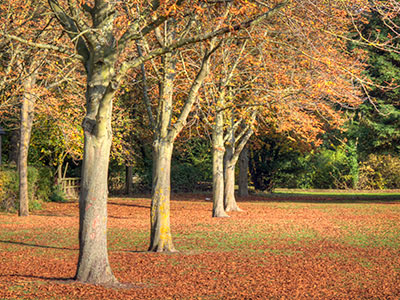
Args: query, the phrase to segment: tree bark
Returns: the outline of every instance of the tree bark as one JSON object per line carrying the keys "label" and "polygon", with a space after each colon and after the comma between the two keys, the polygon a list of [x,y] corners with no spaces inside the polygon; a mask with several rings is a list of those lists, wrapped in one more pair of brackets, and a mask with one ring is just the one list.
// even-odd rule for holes
{"label": "tree bark", "polygon": [[224,201],[225,211],[229,212],[230,211],[242,211],[238,206],[235,197],[235,168],[237,160],[234,157],[234,149],[230,144],[225,147],[226,149],[225,157],[224,162],[225,166],[224,167],[224,182],[225,186],[224,193]]}
{"label": "tree bark", "polygon": [[169,141],[158,139],[153,143],[153,185],[152,189],[151,218],[151,234],[149,251],[164,252],[175,252],[170,227],[170,177],[173,143]]}
{"label": "tree bark", "polygon": [[111,130],[109,130],[105,136],[98,138],[85,130],[85,140],[83,165],[81,183],[80,206],[80,222],[79,239],[80,247],[78,265],[76,275],[76,279],[82,282],[96,284],[114,284],[116,281],[109,265],[107,249],[107,182],[109,157],[111,142]]}
{"label": "tree bark", "polygon": [[231,111],[229,116],[231,123],[226,136],[227,140],[225,146],[226,151],[224,158],[224,207],[226,212],[233,211],[242,211],[238,206],[236,202],[235,195],[235,168],[238,156],[237,155],[235,147],[236,141],[234,123],[233,111]]}
{"label": "tree bark", "polygon": [[[176,251],[173,245],[172,240],[170,226],[170,178],[173,144],[177,136],[182,130],[186,123],[187,118],[195,102],[198,92],[208,73],[208,65],[210,57],[214,50],[214,41],[210,41],[210,50],[205,53],[200,69],[192,83],[187,97],[181,110],[177,120],[173,125],[171,121],[173,101],[174,81],[176,74],[176,68],[177,60],[174,52],[166,54],[163,58],[163,77],[160,92],[158,110],[153,145],[153,177],[152,194],[151,217],[151,234],[149,251],[155,251],[159,252],[166,251],[172,252]],[[172,36],[170,32],[165,39],[169,44],[171,41]]]}
{"label": "tree bark", "polygon": [[28,183],[28,156],[29,146],[33,122],[34,117],[35,97],[31,92],[31,90],[35,84],[36,80],[36,69],[30,74],[28,75],[24,82],[24,93],[22,98],[21,117],[19,152],[18,163],[19,185],[19,216],[29,216],[29,206]]}
{"label": "tree bark", "polygon": [[248,166],[249,162],[248,153],[248,148],[246,145],[240,154],[239,159],[239,169],[238,184],[239,188],[238,191],[238,195],[241,197],[246,197],[249,195],[248,190]]}

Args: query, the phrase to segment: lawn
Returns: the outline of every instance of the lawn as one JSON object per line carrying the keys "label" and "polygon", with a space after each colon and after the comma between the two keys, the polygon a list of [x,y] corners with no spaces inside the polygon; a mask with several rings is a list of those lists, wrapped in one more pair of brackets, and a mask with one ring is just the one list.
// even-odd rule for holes
{"label": "lawn", "polygon": [[30,217],[20,218],[13,214],[0,213],[0,299],[400,299],[400,194],[361,195],[300,194],[292,195],[283,192],[273,196],[241,198],[238,205],[246,211],[239,213],[230,213],[231,218],[211,219],[212,202],[205,201],[206,195],[175,195],[171,204],[171,221],[175,246],[181,251],[175,254],[146,253],[149,236],[149,218],[150,198],[110,198],[109,203],[109,251],[111,265],[116,276],[120,281],[132,283],[135,287],[128,289],[111,289],[77,283],[70,280],[74,275],[78,253],[78,203],[46,203],[43,210],[33,213]]}

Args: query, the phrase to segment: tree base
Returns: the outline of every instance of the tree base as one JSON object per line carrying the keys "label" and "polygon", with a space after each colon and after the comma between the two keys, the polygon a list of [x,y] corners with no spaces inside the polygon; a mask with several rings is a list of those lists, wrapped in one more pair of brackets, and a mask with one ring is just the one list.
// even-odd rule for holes
{"label": "tree base", "polygon": [[223,211],[224,212],[215,213],[214,212],[213,217],[218,218],[229,218],[230,216]]}
{"label": "tree base", "polygon": [[77,276],[75,276],[74,280],[81,283],[94,285],[98,285],[106,287],[114,288],[118,288],[122,285],[111,273],[107,276],[91,277],[90,275],[86,278],[82,279]]}
{"label": "tree base", "polygon": [[159,241],[161,242],[156,245],[152,246],[150,246],[148,250],[149,252],[166,253],[175,253],[179,251],[177,250],[176,250],[172,243],[172,241],[164,241],[166,242]]}

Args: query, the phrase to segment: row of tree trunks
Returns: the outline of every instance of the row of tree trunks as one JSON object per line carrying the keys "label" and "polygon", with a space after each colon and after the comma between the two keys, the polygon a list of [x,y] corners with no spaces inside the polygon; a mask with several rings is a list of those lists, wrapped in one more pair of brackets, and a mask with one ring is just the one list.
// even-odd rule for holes
{"label": "row of tree trunks", "polygon": [[[47,0],[48,5],[58,23],[70,38],[75,50],[75,55],[61,45],[45,44],[6,34],[7,38],[42,49],[58,51],[74,57],[82,62],[87,77],[86,88],[86,114],[82,126],[84,133],[84,147],[79,206],[80,215],[79,242],[79,259],[75,279],[87,283],[113,285],[118,284],[110,268],[107,251],[107,205],[108,189],[107,184],[109,159],[112,137],[111,122],[112,102],[115,92],[130,69],[134,69],[155,57],[172,55],[174,50],[188,45],[204,41],[209,41],[224,34],[241,30],[268,17],[281,8],[283,3],[278,4],[269,10],[253,16],[233,26],[224,24],[231,12],[229,1],[225,13],[220,22],[221,29],[214,30],[214,24],[205,30],[195,23],[204,14],[193,10],[192,4],[180,1],[173,5],[158,1],[138,2],[138,15],[131,18],[128,5],[119,10],[120,2],[103,0],[87,1],[77,6],[71,1]],[[161,112],[154,140],[154,164],[153,197],[151,213],[152,232],[150,249],[158,251],[174,251],[171,238],[163,239],[164,236],[170,236],[169,227],[169,176],[173,142],[184,125],[194,103],[199,89],[206,75],[205,67],[213,50],[205,54],[201,69],[193,84],[179,120],[171,126],[171,103],[161,101],[158,108]],[[187,27],[174,43],[169,43],[169,36],[165,36],[166,45],[161,45],[154,50],[149,49],[145,57],[125,57],[121,54],[136,41],[141,40],[164,25],[165,32],[168,32],[168,22]],[[24,179],[27,174],[27,165],[21,165],[26,161],[33,115],[30,107],[24,108],[22,117],[20,151],[20,187],[21,195],[26,195],[27,183]],[[121,26],[115,26],[117,16],[124,8],[132,21]],[[188,22],[179,23],[179,10],[180,6],[188,12]],[[26,203],[21,201],[20,215],[28,214]],[[26,98],[34,97],[25,88]],[[168,86],[169,81],[164,78],[163,84]],[[30,105],[34,102],[33,98],[26,103]],[[210,20],[219,19],[218,15]],[[172,74],[165,72],[167,77]],[[38,7],[45,5],[41,2]],[[123,28],[121,33],[118,27]],[[119,36],[118,41],[114,35]]]}

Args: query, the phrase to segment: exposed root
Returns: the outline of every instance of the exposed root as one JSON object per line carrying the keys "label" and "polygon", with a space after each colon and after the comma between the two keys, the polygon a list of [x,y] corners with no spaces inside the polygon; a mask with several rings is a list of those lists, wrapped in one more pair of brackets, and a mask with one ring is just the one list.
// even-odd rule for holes
{"label": "exposed root", "polygon": [[243,212],[245,211],[241,209],[237,206],[233,206],[235,207],[227,207],[225,211],[228,212]]}

